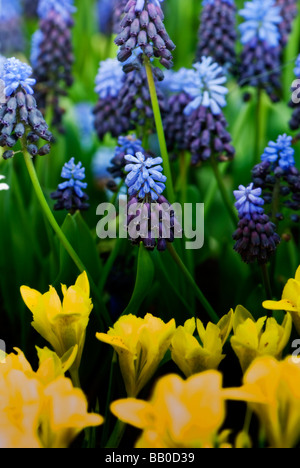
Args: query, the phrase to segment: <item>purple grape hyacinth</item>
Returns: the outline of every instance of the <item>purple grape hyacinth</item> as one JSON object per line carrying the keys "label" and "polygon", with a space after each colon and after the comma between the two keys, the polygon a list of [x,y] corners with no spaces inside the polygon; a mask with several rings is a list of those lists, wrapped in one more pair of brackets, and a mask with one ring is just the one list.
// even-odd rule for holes
{"label": "purple grape hyacinth", "polygon": [[58,190],[51,194],[51,198],[58,201],[57,202],[54,207],[55,210],[67,210],[73,213],[77,210],[86,210],[90,207],[87,203],[88,197],[83,190],[87,188],[87,183],[83,182],[85,178],[85,169],[80,161],[77,165],[73,156],[69,162],[64,165],[60,176],[67,181],[58,184]]}
{"label": "purple grape hyacinth", "polygon": [[237,201],[235,205],[238,211],[239,219],[238,228],[233,235],[233,239],[237,241],[233,249],[238,252],[245,263],[252,263],[256,261],[261,265],[266,264],[274,253],[277,247],[280,242],[280,238],[276,232],[276,227],[265,213],[263,207],[264,201],[261,197],[262,192],[261,188],[255,188],[253,182],[247,187],[241,185],[238,190],[234,192],[235,197]]}
{"label": "purple grape hyacinth", "polygon": [[[32,70],[30,66],[13,57],[6,60],[3,65],[0,77],[4,83],[4,92],[6,96],[6,100],[0,106],[0,146],[10,148],[3,153],[3,159],[8,159],[14,156],[13,148],[19,140],[27,142],[27,151],[33,156],[39,155],[43,156],[50,152],[50,143],[54,139],[44,119],[42,114],[39,110],[35,101],[33,87],[36,83],[35,79],[31,78]],[[39,148],[38,143],[40,138],[44,140],[48,143]]]}

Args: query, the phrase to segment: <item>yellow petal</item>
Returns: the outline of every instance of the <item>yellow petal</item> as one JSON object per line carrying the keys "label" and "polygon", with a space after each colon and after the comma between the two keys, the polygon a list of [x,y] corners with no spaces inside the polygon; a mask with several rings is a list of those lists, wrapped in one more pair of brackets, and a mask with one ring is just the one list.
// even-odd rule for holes
{"label": "yellow petal", "polygon": [[233,325],[234,315],[233,309],[231,309],[229,313],[222,317],[218,324],[219,329],[220,327],[221,339],[223,345],[224,345],[228,338],[232,330]]}
{"label": "yellow petal", "polygon": [[297,312],[297,307],[289,301],[287,300],[283,300],[279,301],[267,301],[263,302],[263,306],[265,309],[272,310],[279,310],[293,312]]}
{"label": "yellow petal", "polygon": [[75,284],[75,288],[80,288],[88,297],[90,294],[90,286],[88,278],[87,273],[84,271],[78,278]]}
{"label": "yellow petal", "polygon": [[238,327],[238,326],[242,324],[248,319],[252,320],[254,323],[255,321],[251,313],[241,305],[238,305],[236,308],[233,319],[233,326],[234,332],[235,334]]}
{"label": "yellow petal", "polygon": [[114,402],[110,405],[110,409],[113,414],[119,419],[140,429],[143,429],[152,427],[155,421],[155,414],[152,405],[148,402],[147,402],[133,398],[129,398],[125,399],[121,399]]}
{"label": "yellow petal", "polygon": [[295,280],[300,283],[300,266],[299,266],[296,272],[295,276]]}
{"label": "yellow petal", "polygon": [[26,286],[21,286],[20,290],[23,300],[28,308],[33,314],[34,309],[37,307],[40,300],[42,296],[43,295],[39,292]]}
{"label": "yellow petal", "polygon": [[300,294],[300,282],[297,281],[293,279],[290,279],[287,283],[283,291],[282,298],[283,300],[287,300],[293,304],[296,305]]}
{"label": "yellow petal", "polygon": [[109,344],[115,348],[117,352],[117,350],[130,352],[130,350],[123,341],[121,337],[115,336],[111,336],[104,333],[96,333],[96,338],[104,343]]}

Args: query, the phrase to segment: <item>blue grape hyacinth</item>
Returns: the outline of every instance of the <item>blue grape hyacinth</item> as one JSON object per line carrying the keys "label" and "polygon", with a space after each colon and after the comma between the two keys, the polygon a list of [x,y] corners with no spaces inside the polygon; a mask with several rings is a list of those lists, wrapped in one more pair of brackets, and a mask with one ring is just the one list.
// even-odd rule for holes
{"label": "blue grape hyacinth", "polygon": [[23,50],[24,46],[24,41],[22,29],[22,17],[23,9],[20,0],[8,0],[0,2],[0,54],[4,54],[9,55]]}
{"label": "blue grape hyacinth", "polygon": [[138,245],[142,242],[147,250],[153,250],[156,246],[158,251],[162,251],[166,250],[168,241],[171,244],[178,233],[181,238],[182,232],[182,228],[176,219],[174,210],[168,201],[162,194],[165,188],[165,183],[167,179],[162,173],[163,169],[161,165],[163,159],[159,157],[154,158],[140,152],[134,155],[126,155],[125,160],[129,163],[125,166],[125,170],[128,174],[125,180],[130,198],[127,206],[128,210],[127,222],[127,226],[129,237],[133,245]]}
{"label": "blue grape hyacinth", "polygon": [[135,156],[129,155],[125,155],[125,160],[129,163],[125,167],[125,171],[128,172],[125,182],[128,188],[128,192],[130,196],[136,196],[139,198],[143,199],[148,196],[154,201],[158,199],[165,189],[165,183],[167,179],[162,173],[162,157],[153,158],[149,156],[146,160],[144,153],[138,152]]}
{"label": "blue grape hyacinth", "polygon": [[72,15],[76,10],[73,4],[73,0],[40,0],[38,7],[39,25],[39,30],[34,35],[32,41],[32,49],[31,58],[34,69],[34,74],[37,80],[36,97],[44,116],[46,112],[46,108],[52,108],[52,125],[56,127],[62,134],[64,131],[62,121],[65,111],[61,104],[61,96],[66,96],[66,88],[68,88],[73,84],[72,68],[74,60],[71,28],[74,24]]}
{"label": "blue grape hyacinth", "polygon": [[[270,141],[261,158],[262,162],[254,167],[252,171],[252,177],[255,187],[260,187],[263,192],[263,198],[266,205],[269,205],[269,214],[276,217],[276,221],[282,221],[285,217],[286,208],[295,212],[299,212],[300,208],[300,173],[295,164],[295,151],[292,145],[293,141],[292,137],[285,134],[279,136],[276,142]],[[300,219],[299,215],[291,214],[291,220],[298,222]],[[274,197],[276,197],[276,204],[274,204]],[[274,207],[276,207],[276,211],[274,214]]]}
{"label": "blue grape hyacinth", "polygon": [[227,80],[223,68],[213,61],[212,57],[202,57],[202,60],[194,65],[194,70],[186,76],[187,82],[183,88],[186,94],[191,98],[184,110],[184,113],[187,117],[185,127],[185,147],[192,152],[192,165],[197,166],[201,161],[205,161],[212,157],[216,156],[219,161],[224,161],[233,159],[235,150],[231,144],[231,137],[226,128],[228,124],[221,109],[227,105],[225,95],[229,92],[224,85]]}
{"label": "blue grape hyacinth", "polygon": [[264,41],[271,47],[275,47],[279,45],[280,39],[280,34],[278,26],[281,22],[282,18],[280,14],[281,8],[277,6],[275,0],[254,0],[246,2],[244,8],[238,12],[245,20],[239,27],[241,32],[241,41],[244,45],[253,40],[258,41]]}
{"label": "blue grape hyacinth", "polygon": [[95,82],[96,84],[95,91],[99,96],[98,101],[93,111],[95,118],[94,123],[95,129],[101,142],[107,133],[109,133],[114,137],[118,137],[124,133],[127,133],[130,127],[130,123],[127,117],[122,114],[121,109],[122,102],[120,102],[119,96],[120,92],[123,87],[125,78],[126,76],[122,69],[122,66],[117,59],[109,59],[100,62],[97,76]]}
{"label": "blue grape hyacinth", "polygon": [[84,195],[82,189],[87,189],[87,183],[82,182],[85,178],[85,169],[80,162],[76,165],[74,156],[69,162],[64,165],[62,170],[61,177],[67,180],[58,186],[61,191],[67,188],[73,188],[76,194],[80,199]]}
{"label": "blue grape hyacinth", "polygon": [[203,7],[201,11],[200,24],[198,35],[198,44],[196,56],[196,60],[201,60],[202,56],[212,56],[216,62],[231,69],[236,65],[236,42],[237,38],[236,25],[236,8],[234,0],[204,0],[202,3]]}
{"label": "blue grape hyacinth", "polygon": [[136,135],[132,135],[124,136],[120,136],[118,139],[118,145],[115,149],[114,157],[110,161],[111,165],[108,169],[109,173],[111,173],[114,178],[124,178],[124,168],[126,164],[125,156],[130,155],[134,156],[138,152],[144,153],[144,149],[143,149],[141,140],[137,139]]}
{"label": "blue grape hyacinth", "polygon": [[121,21],[120,26],[121,31],[116,38],[115,42],[120,48],[118,55],[118,60],[123,63],[127,61],[131,56],[135,49],[139,47],[143,50],[144,55],[150,59],[160,58],[161,65],[167,69],[171,69],[173,65],[173,59],[172,52],[175,48],[175,45],[170,38],[167,32],[163,21],[164,15],[160,6],[161,2],[157,0],[129,0],[124,9],[124,15]]}
{"label": "blue grape hyacinth", "polygon": [[32,74],[32,68],[28,65],[22,62],[14,57],[13,57],[6,60],[3,66],[3,70],[1,78],[5,84],[5,93],[7,97],[11,96],[14,91],[21,87],[30,95],[34,93],[32,86],[35,86],[36,80],[30,77]]}
{"label": "blue grape hyacinth", "polygon": [[[50,147],[49,143],[39,148],[38,143],[40,138],[48,142],[53,141],[53,137],[39,109],[33,96],[34,92],[32,86],[36,83],[36,79],[30,78],[32,71],[30,66],[13,57],[8,59],[4,62],[0,77],[4,85],[4,95],[6,97],[0,106],[0,146],[9,148],[13,148],[19,140],[26,141],[27,147],[27,151],[33,156],[39,155],[44,156],[50,152]],[[3,153],[3,159],[8,159],[14,156],[14,151],[10,149]]]}
{"label": "blue grape hyacinth", "polygon": [[194,71],[186,75],[187,82],[183,88],[185,92],[193,98],[190,104],[185,109],[185,114],[189,115],[201,106],[209,108],[214,115],[217,115],[221,113],[221,109],[227,105],[225,97],[229,90],[224,85],[227,80],[223,68],[213,61],[212,57],[202,57],[201,62],[194,64]]}
{"label": "blue grape hyacinth", "polygon": [[235,206],[237,209],[240,217],[247,217],[249,220],[253,214],[256,213],[262,214],[264,210],[263,211],[262,205],[264,205],[264,200],[261,198],[262,190],[261,188],[254,188],[254,184],[252,183],[247,187],[240,185],[238,191],[234,191],[234,195],[237,201],[236,200]]}
{"label": "blue grape hyacinth", "polygon": [[[137,0],[136,4],[135,9],[136,12],[140,12],[144,9],[145,3],[146,0]],[[160,6],[160,3],[163,3],[164,0],[148,0],[148,2],[153,4],[157,6]]]}
{"label": "blue grape hyacinth", "polygon": [[289,168],[295,166],[295,162],[294,155],[295,151],[292,147],[292,142],[293,138],[285,134],[279,136],[276,142],[270,141],[268,146],[261,157],[262,162],[267,161],[271,163],[274,167],[278,166],[285,171],[289,170]]}
{"label": "blue grape hyacinth", "polygon": [[95,91],[101,99],[105,99],[109,97],[114,98],[118,96],[119,92],[123,84],[124,74],[121,63],[116,59],[108,59],[100,62],[99,67],[98,73],[96,77],[95,84],[96,84]]}
{"label": "blue grape hyacinth", "polygon": [[87,183],[82,181],[85,179],[85,169],[80,162],[76,165],[74,156],[64,165],[60,176],[67,181],[58,184],[58,190],[51,194],[51,198],[58,201],[57,202],[54,207],[55,210],[67,210],[74,213],[77,210],[86,210],[90,207],[86,202],[88,197],[83,190],[87,188]]}
{"label": "blue grape hyacinth", "polygon": [[240,15],[246,20],[240,25],[241,37],[241,41],[244,47],[242,51],[239,82],[240,86],[252,86],[256,88],[265,90],[273,102],[277,102],[280,98],[281,88],[281,65],[282,51],[280,25],[283,20],[281,13],[281,7],[276,4],[275,0],[254,0],[245,2],[244,9],[240,10]]}
{"label": "blue grape hyacinth", "polygon": [[47,18],[47,17],[51,11],[55,12],[60,16],[68,23],[71,19],[72,14],[76,12],[77,9],[74,5],[74,0],[40,0],[37,11],[40,18],[43,19]]}
{"label": "blue grape hyacinth", "polygon": [[247,187],[240,185],[238,190],[233,192],[237,201],[235,205],[238,211],[239,219],[238,228],[233,235],[233,239],[237,241],[233,249],[238,252],[245,263],[252,263],[256,261],[262,265],[267,263],[275,251],[280,242],[280,238],[276,232],[276,225],[270,221],[269,217],[265,214],[263,206],[265,202],[261,196],[262,192],[262,188],[255,188],[253,182]]}

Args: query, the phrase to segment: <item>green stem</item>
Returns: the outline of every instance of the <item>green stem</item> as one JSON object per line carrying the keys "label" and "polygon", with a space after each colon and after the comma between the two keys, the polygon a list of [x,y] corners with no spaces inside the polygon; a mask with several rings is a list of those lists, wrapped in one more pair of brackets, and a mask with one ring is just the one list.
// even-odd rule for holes
{"label": "green stem", "polygon": [[126,423],[123,422],[119,420],[117,420],[116,424],[108,442],[107,443],[105,448],[118,448],[124,434],[126,427]]}
{"label": "green stem", "polygon": [[116,351],[113,351],[113,354],[111,364],[109,377],[108,388],[106,403],[105,411],[104,415],[105,423],[103,430],[101,447],[102,446],[103,447],[108,438],[109,421],[110,413],[109,408],[111,401],[113,386],[113,379],[116,363],[117,365],[117,355]]}
{"label": "green stem", "polygon": [[211,159],[211,163],[216,180],[221,194],[225,205],[227,209],[234,226],[236,226],[238,222],[238,218],[237,214],[234,209],[232,201],[231,201],[224,183],[224,180],[219,170],[219,166],[214,156],[212,156]]}
{"label": "green stem", "polygon": [[185,277],[194,289],[196,295],[200,302],[207,312],[209,316],[214,323],[218,323],[220,319],[196,283],[193,277],[188,270],[177,253],[172,244],[168,244],[168,249],[172,257],[175,262],[179,267],[183,273]]}
{"label": "green stem", "polygon": [[262,97],[262,92],[261,88],[258,87],[257,92],[256,114],[255,138],[254,161],[254,166],[258,164],[260,161],[260,155],[261,131],[261,119]]}
{"label": "green stem", "polygon": [[78,369],[73,369],[75,370],[70,370],[71,379],[72,379],[73,386],[80,389],[81,387],[81,385],[79,377],[79,373]]}
{"label": "green stem", "polygon": [[147,76],[152,105],[156,127],[160,147],[161,155],[163,162],[164,170],[164,174],[167,178],[166,185],[166,189],[168,201],[172,204],[175,200],[175,196],[173,186],[172,177],[169,159],[165,136],[163,126],[161,114],[156,90],[155,83],[151,66],[149,59],[145,57],[145,65]]}
{"label": "green stem", "polygon": [[24,157],[27,169],[37,197],[40,203],[42,209],[46,217],[60,241],[70,256],[81,273],[85,271],[88,275],[91,287],[98,302],[101,307],[103,315],[107,325],[110,326],[112,322],[97,288],[94,282],[89,274],[87,269],[77,254],[61,229],[56,220],[46,200],[40,185],[31,157],[27,151],[25,144],[22,144],[23,152]]}
{"label": "green stem", "polygon": [[266,264],[262,264],[264,265],[261,265],[261,269],[263,278],[263,281],[266,293],[267,300],[272,300],[273,298],[270,280],[268,269],[267,265]]}

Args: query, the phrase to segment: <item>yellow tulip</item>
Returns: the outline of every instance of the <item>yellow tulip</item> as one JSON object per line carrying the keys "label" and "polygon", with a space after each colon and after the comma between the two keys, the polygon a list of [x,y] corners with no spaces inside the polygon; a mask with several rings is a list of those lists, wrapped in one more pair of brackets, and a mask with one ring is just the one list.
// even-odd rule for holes
{"label": "yellow tulip", "polygon": [[74,285],[67,289],[66,285],[62,285],[63,301],[62,303],[55,289],[51,286],[48,293],[42,294],[37,291],[25,286],[21,286],[21,294],[24,301],[33,314],[33,320],[32,325],[39,334],[52,345],[58,356],[61,357],[72,348],[77,345],[78,349],[77,356],[71,370],[78,370],[80,363],[84,345],[89,316],[93,307],[90,297],[90,288],[88,279],[85,271],[79,277]]}
{"label": "yellow tulip", "polygon": [[300,335],[300,267],[299,265],[294,279],[289,279],[283,291],[282,297],[282,301],[265,301],[262,306],[269,310],[284,310],[291,313],[292,319],[297,331]]}
{"label": "yellow tulip", "polygon": [[[83,392],[79,389],[74,388],[70,379],[60,376],[53,375],[54,380],[50,380],[50,374],[45,373],[40,370],[45,370],[45,363],[56,360],[45,350],[39,350],[41,366],[35,374],[21,350],[16,350],[18,354],[12,353],[6,356],[6,362],[0,365],[0,448],[67,448],[82,429],[89,426],[96,426],[103,423],[103,418],[99,415],[87,413],[87,401]],[[67,367],[75,355],[71,354],[65,363]]]}
{"label": "yellow tulip", "polygon": [[166,324],[160,319],[148,313],[143,319],[130,314],[131,315],[122,316],[107,333],[96,333],[97,339],[112,346],[118,354],[120,367],[128,396],[135,397],[151,378],[154,374],[169,347],[173,335],[175,330],[175,323],[174,318]]}
{"label": "yellow tulip", "polygon": [[[206,329],[198,318],[195,322],[194,318],[187,320],[184,325],[177,328],[171,342],[171,355],[173,360],[185,375],[187,377],[206,370],[217,369],[220,363],[226,356],[222,354],[224,345],[231,331],[232,327],[233,311],[231,311],[221,319],[217,325],[209,322]],[[193,336],[196,328],[196,324],[200,342]]]}
{"label": "yellow tulip", "polygon": [[300,367],[294,362],[292,357],[288,357],[283,361],[279,362],[272,357],[266,356],[257,359],[254,361],[244,376],[244,385],[241,390],[252,394],[254,399],[256,398],[256,403],[250,403],[250,406],[257,415],[262,425],[270,445],[274,448],[294,448],[300,440]]}
{"label": "yellow tulip", "polygon": [[288,312],[280,326],[274,318],[263,317],[255,321],[251,313],[241,306],[238,306],[235,312],[233,322],[234,335],[231,339],[231,345],[240,362],[243,372],[245,372],[253,360],[259,356],[270,355],[280,360],[283,351],[289,340],[292,328],[292,318]]}

